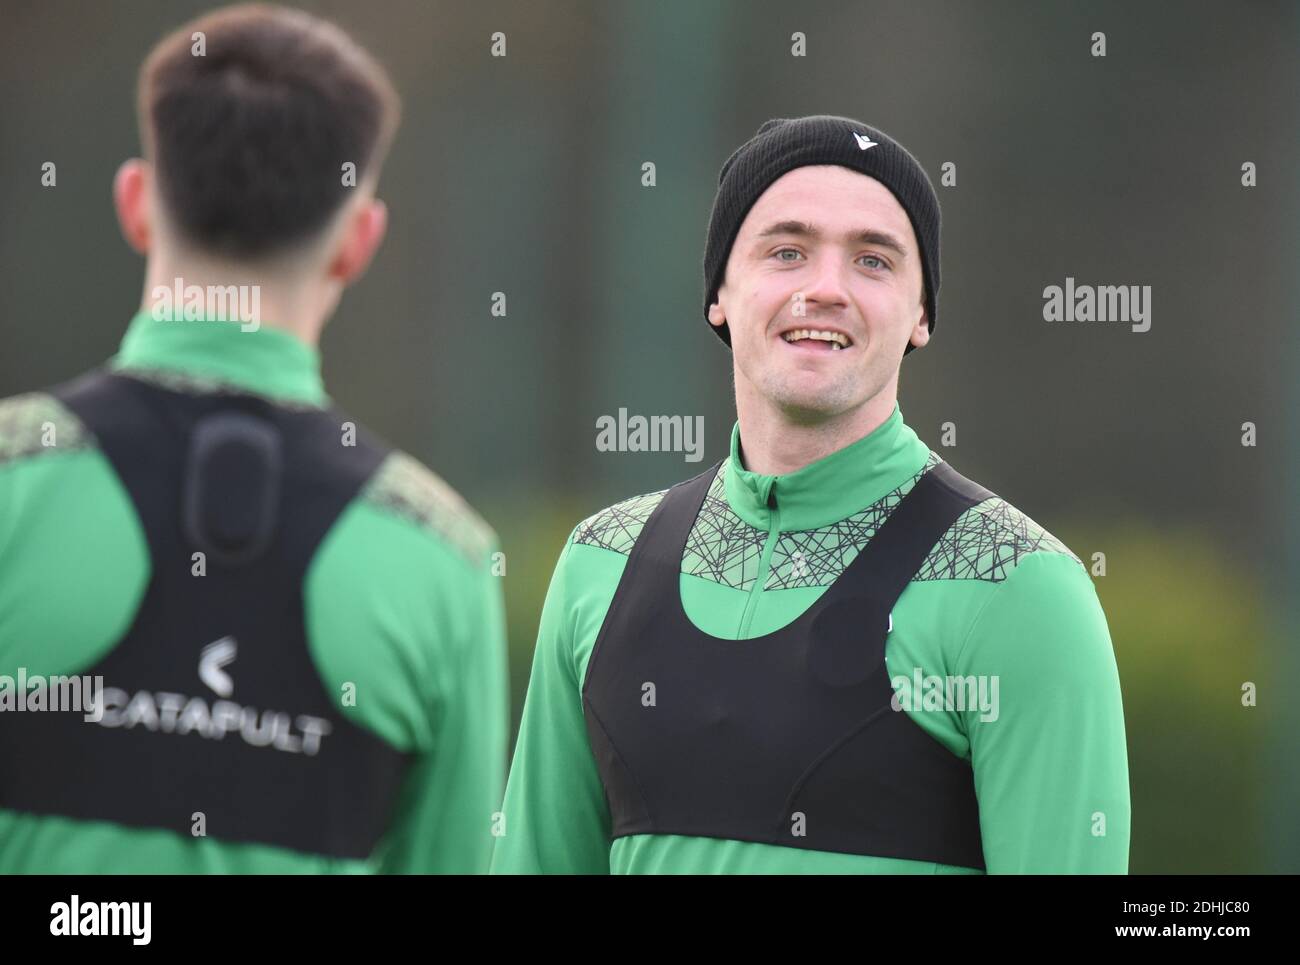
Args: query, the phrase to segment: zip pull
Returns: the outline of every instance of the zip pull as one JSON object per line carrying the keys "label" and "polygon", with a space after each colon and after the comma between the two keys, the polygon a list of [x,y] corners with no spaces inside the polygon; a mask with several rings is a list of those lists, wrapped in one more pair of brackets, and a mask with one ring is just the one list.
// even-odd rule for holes
{"label": "zip pull", "polygon": [[776,491],[775,493],[776,486],[774,481],[769,491],[767,502],[768,509],[777,509]]}

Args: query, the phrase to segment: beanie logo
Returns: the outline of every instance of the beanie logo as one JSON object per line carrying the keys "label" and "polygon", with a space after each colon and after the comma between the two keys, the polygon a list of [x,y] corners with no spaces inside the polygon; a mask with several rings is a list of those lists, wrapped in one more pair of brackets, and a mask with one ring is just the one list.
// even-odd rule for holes
{"label": "beanie logo", "polygon": [[860,150],[865,150],[878,145],[878,142],[874,142],[870,140],[869,136],[865,136],[855,131],[853,133]]}

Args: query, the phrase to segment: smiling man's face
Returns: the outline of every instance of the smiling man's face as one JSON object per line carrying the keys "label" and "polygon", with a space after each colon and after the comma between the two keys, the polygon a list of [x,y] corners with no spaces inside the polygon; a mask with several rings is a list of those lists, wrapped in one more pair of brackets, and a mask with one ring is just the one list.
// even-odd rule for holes
{"label": "smiling man's face", "polygon": [[894,395],[899,366],[908,341],[920,347],[928,341],[920,254],[909,218],[893,194],[877,180],[835,164],[800,167],[774,181],[748,212],[729,254],[724,281],[708,314],[711,324],[728,323],[735,361],[737,392],[776,407],[787,420],[808,425],[849,415],[892,385]]}

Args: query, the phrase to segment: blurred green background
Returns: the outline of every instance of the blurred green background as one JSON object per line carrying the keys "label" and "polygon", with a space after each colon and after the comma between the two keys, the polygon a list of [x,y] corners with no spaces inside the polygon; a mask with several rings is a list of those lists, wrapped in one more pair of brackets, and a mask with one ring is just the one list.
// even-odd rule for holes
{"label": "blurred green background", "polygon": [[[864,120],[901,141],[927,168],[943,203],[943,280],[935,339],[904,362],[899,393],[905,419],[933,449],[1064,539],[1083,559],[1105,552],[1108,572],[1095,580],[1111,627],[1124,689],[1133,797],[1133,872],[1300,871],[1300,709],[1295,706],[1300,568],[1297,228],[1298,7],[1292,3],[1087,4],[885,2],[430,2],[302,3],[344,25],[389,67],[405,100],[405,118],[380,189],[390,208],[391,232],[368,277],[347,294],[322,343],[327,389],[346,410],[435,468],[488,516],[505,543],[515,721],[522,705],[538,614],[557,551],[574,523],[620,498],[669,486],[724,455],[733,414],[729,355],[701,319],[703,238],[719,165],[767,117],[836,112]],[[143,266],[119,239],[109,200],[115,166],[138,151],[132,92],[138,64],[156,38],[212,5],[184,0],[87,3],[0,1],[0,397],[50,384],[108,358],[139,301]],[[1152,329],[1139,335],[1123,324],[1050,325],[1042,320],[1042,289],[1072,276],[1081,284],[1152,285]],[[705,464],[685,464],[680,454],[597,452],[596,418],[619,411],[705,417]],[[40,187],[41,163],[57,162],[57,188]],[[958,446],[941,448],[940,425],[956,422]],[[493,32],[506,33],[507,57],[488,56]],[[940,165],[956,163],[957,185],[939,188]],[[1244,681],[1258,685],[1258,707],[1241,707]],[[1244,421],[1257,424],[1258,446],[1239,444]],[[1107,56],[1090,56],[1093,32],[1106,32]],[[807,57],[790,56],[793,32],[807,35]],[[657,186],[641,186],[642,162],[656,163]],[[1240,185],[1244,162],[1257,165],[1258,187]],[[507,294],[507,317],[490,314],[493,292]]]}

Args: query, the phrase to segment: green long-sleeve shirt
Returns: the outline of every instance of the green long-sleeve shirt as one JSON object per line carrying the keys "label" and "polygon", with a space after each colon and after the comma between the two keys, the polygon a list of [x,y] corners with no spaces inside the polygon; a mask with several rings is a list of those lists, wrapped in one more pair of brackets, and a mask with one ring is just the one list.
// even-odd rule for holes
{"label": "green long-sleeve shirt", "polygon": [[[411,755],[391,823],[369,861],[346,861],[259,844],[223,840],[218,828],[203,837],[0,808],[0,873],[189,872],[485,872],[491,855],[493,819],[504,783],[508,718],[503,594],[492,567],[497,537],[446,483],[411,457],[394,450],[333,524],[310,563],[302,593],[309,652],[324,685],[334,695],[351,683],[354,702],[341,702],[340,712],[397,750]],[[97,663],[128,630],[151,577],[148,545],[129,496],[88,430],[49,394],[34,392],[0,401],[0,675],[76,674]],[[236,391],[260,395],[285,405],[326,406],[316,351],[284,331],[263,325],[253,332],[230,322],[156,321],[143,313],[133,320],[111,367],[183,392]],[[159,736],[160,740],[201,740],[201,736]]]}
{"label": "green long-sleeve shirt", "polygon": [[[968,509],[939,541],[894,607],[885,654],[891,679],[959,676],[997,680],[996,700],[964,710],[907,703],[904,708],[935,741],[972,764],[987,872],[1126,873],[1130,823],[1126,746],[1119,680],[1107,624],[1086,569],[1068,548],[1007,502],[995,497]],[[640,833],[611,840],[608,805],[587,736],[581,694],[589,657],[632,546],[662,492],[620,502],[577,525],[564,546],[544,606],[522,723],[507,786],[503,835],[496,840],[493,873],[970,873],[970,869],[892,858],[821,852],[734,840]],[[679,580],[683,607],[697,628],[714,636],[741,641],[776,631],[805,611],[848,565],[922,473],[939,460],[904,422],[897,404],[889,419],[866,437],[792,474],[773,477],[743,468],[738,425],[732,429],[730,457],[721,466],[684,549]]]}

